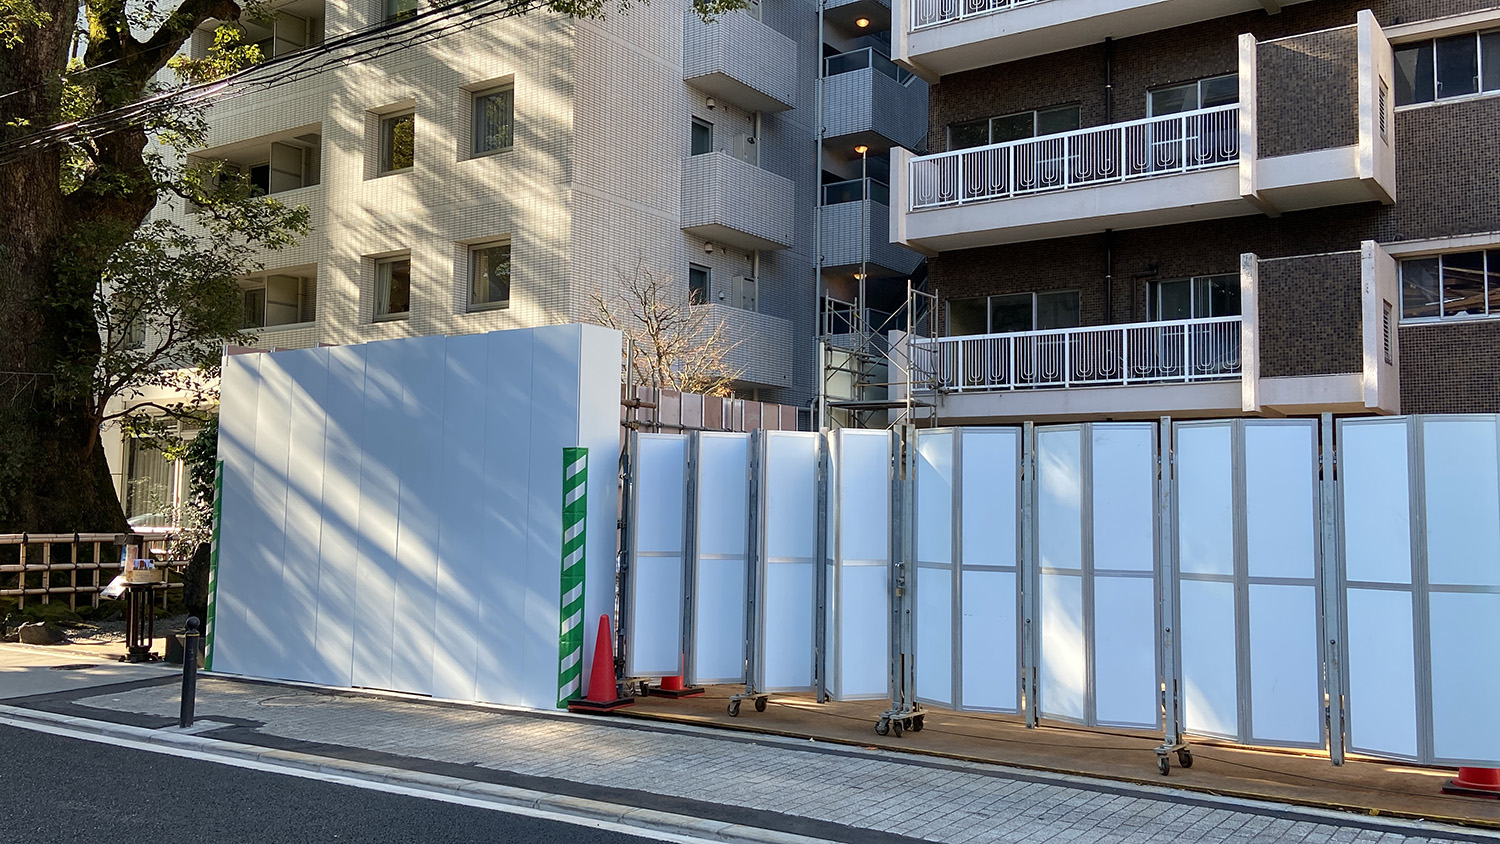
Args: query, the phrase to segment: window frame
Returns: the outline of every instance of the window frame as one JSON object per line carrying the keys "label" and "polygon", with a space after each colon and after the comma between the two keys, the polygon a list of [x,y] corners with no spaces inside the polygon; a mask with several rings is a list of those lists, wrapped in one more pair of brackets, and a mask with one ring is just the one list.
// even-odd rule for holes
{"label": "window frame", "polygon": [[[949,298],[944,301],[944,336],[991,336],[999,334],[1005,335],[1031,333],[1042,331],[1063,331],[1082,327],[1082,303],[1081,288],[1063,288],[1054,290],[1028,291],[972,297]],[[1016,298],[1027,295],[1030,299],[1030,318],[1031,328],[1021,331],[998,332],[993,330],[994,299]],[[1078,315],[1079,321],[1078,325],[1042,329],[1037,327],[1039,315],[1038,300],[1039,296],[1061,296],[1070,294],[1076,304],[1075,311]],[[970,302],[983,300],[986,326],[985,332],[980,335],[955,335],[950,333],[952,323],[951,306],[954,301]]]}
{"label": "window frame", "polygon": [[[467,245],[466,250],[468,267],[467,276],[467,312],[477,312],[509,309],[514,283],[514,252],[512,240],[507,237]],[[504,247],[506,251],[506,262],[507,266],[505,288],[506,294],[504,300],[476,301],[476,293],[479,286],[477,272],[480,264],[475,260],[476,253]]]}
{"label": "window frame", "polygon": [[[714,151],[714,123],[705,119],[692,115],[690,123],[690,133],[689,156],[696,156],[710,153]],[[706,129],[707,148],[700,151],[697,142],[699,136],[698,129]]]}
{"label": "window frame", "polygon": [[[1145,313],[1147,322],[1170,322],[1181,321],[1185,318],[1163,319],[1161,315],[1160,286],[1164,284],[1187,283],[1189,292],[1189,315],[1186,320],[1211,319],[1243,315],[1243,290],[1239,291],[1239,312],[1235,314],[1227,314],[1200,316],[1196,315],[1199,298],[1199,282],[1207,284],[1216,279],[1238,279],[1238,273],[1228,272],[1154,280],[1149,281],[1146,287]],[[1212,299],[1205,300],[1211,304]]]}
{"label": "window frame", "polygon": [[[1500,244],[1476,249],[1452,250],[1447,252],[1402,256],[1398,263],[1397,284],[1398,292],[1396,305],[1399,309],[1398,324],[1403,325],[1465,322],[1500,319]],[[1477,314],[1467,313],[1443,314],[1446,296],[1444,292],[1445,260],[1453,256],[1478,254],[1481,258],[1481,276],[1486,284],[1480,300],[1485,304],[1485,312]],[[1416,262],[1438,261],[1437,286],[1437,315],[1408,316],[1406,301],[1407,292],[1406,275],[1408,266]]]}
{"label": "window frame", "polygon": [[[411,312],[412,272],[412,261],[410,253],[403,253],[374,259],[375,281],[372,314],[372,322],[380,322],[395,321],[408,319]],[[390,310],[391,295],[390,286],[395,277],[394,266],[405,263],[407,284],[405,309],[400,311]],[[382,310],[382,300],[385,304],[385,310]],[[386,289],[382,295],[382,286]]]}
{"label": "window frame", "polygon": [[[379,147],[376,168],[376,176],[382,176],[413,171],[415,163],[416,138],[415,125],[415,108],[402,110],[378,115],[378,139]],[[398,123],[405,120],[410,120],[412,137],[410,154],[411,160],[406,166],[394,167],[395,153],[395,128]]]}
{"label": "window frame", "polygon": [[[1067,103],[1037,109],[1017,111],[1005,114],[948,124],[946,132],[947,147],[950,152],[959,149],[971,149],[1005,143],[1012,143],[1044,137],[1051,137],[1073,131],[1079,131],[1082,127],[1081,103]],[[1023,138],[1015,138],[1005,141],[995,141],[995,122],[1030,115],[1031,135]],[[1042,115],[1060,112],[1070,110],[1075,114],[1077,124],[1076,128],[1045,134],[1039,134],[1039,128]],[[953,140],[955,128],[975,126],[981,123],[985,125],[987,142],[970,147],[955,147]]]}
{"label": "window frame", "polygon": [[[1148,118],[1169,116],[1173,114],[1182,114],[1209,108],[1215,108],[1230,105],[1229,101],[1215,106],[1203,106],[1205,84],[1226,80],[1234,80],[1236,94],[1234,103],[1238,103],[1238,71],[1222,74],[1218,74],[1184,82],[1161,86],[1146,91],[1146,109]],[[1195,105],[1191,108],[1175,112],[1156,113],[1156,97],[1164,92],[1189,88],[1194,88]]]}
{"label": "window frame", "polygon": [[[688,304],[692,306],[709,304],[712,287],[712,268],[706,265],[694,263],[688,263]],[[696,274],[701,274],[702,282],[701,287],[695,284],[694,278]],[[695,297],[695,293],[701,289],[701,297]]]}
{"label": "window frame", "polygon": [[[1486,87],[1487,64],[1485,57],[1486,37],[1494,39],[1496,64],[1500,64],[1500,28],[1487,28],[1473,31],[1417,40],[1394,45],[1393,67],[1395,108],[1400,109],[1430,106],[1446,102],[1458,102],[1470,99],[1500,95],[1500,67],[1488,68],[1494,76],[1494,87]],[[1475,54],[1475,91],[1445,96],[1441,94],[1443,82],[1439,72],[1440,66],[1439,45],[1466,38],[1473,39]],[[1424,48],[1430,55],[1430,66],[1426,68],[1430,72],[1431,98],[1403,100],[1403,86],[1408,96],[1415,96],[1420,79],[1421,58]],[[1407,85],[1402,74],[1402,55],[1416,51],[1418,65],[1413,67],[1414,78]]]}
{"label": "window frame", "polygon": [[[478,158],[499,154],[515,148],[516,123],[515,118],[515,83],[508,82],[503,84],[489,87],[471,92],[470,96],[471,122],[471,157]],[[501,95],[508,95],[507,114],[506,120],[508,143],[491,148],[481,149],[481,129],[480,124],[481,102]]]}
{"label": "window frame", "polygon": [[[317,277],[315,272],[309,275],[302,272],[282,270],[278,271],[266,271],[236,279],[242,291],[244,315],[242,330],[250,332],[275,331],[312,325],[316,324]],[[297,303],[298,319],[292,322],[270,323],[268,309],[271,304],[269,280],[272,276],[297,279]],[[249,300],[255,292],[260,292],[259,324],[250,324],[248,318],[250,314]]]}
{"label": "window frame", "polygon": [[394,5],[407,5],[401,0],[381,0],[381,13],[380,22],[386,24],[404,21],[415,17],[420,9],[420,3],[416,0],[410,0],[410,8],[392,11]]}

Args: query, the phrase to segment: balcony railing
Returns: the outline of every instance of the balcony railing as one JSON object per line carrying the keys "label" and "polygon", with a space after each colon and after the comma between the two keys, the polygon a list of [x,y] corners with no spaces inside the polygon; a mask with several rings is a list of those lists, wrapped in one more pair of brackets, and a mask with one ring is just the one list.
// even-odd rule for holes
{"label": "balcony railing", "polygon": [[912,339],[912,367],[931,390],[962,392],[1218,380],[1238,377],[1241,371],[1241,316],[1210,318],[998,334]]}
{"label": "balcony railing", "polygon": [[904,85],[913,78],[913,73],[897,65],[886,55],[872,47],[868,47],[828,57],[825,61],[825,76],[829,77],[870,67],[874,67],[878,71]]}
{"label": "balcony railing", "polygon": [[1046,0],[912,0],[912,28],[917,29],[957,21],[1023,6],[1032,5]]}
{"label": "balcony railing", "polygon": [[865,183],[869,182],[869,198],[874,202],[888,206],[890,201],[889,196],[889,187],[886,183],[873,179],[856,179],[832,183],[823,185],[823,205],[830,205],[862,201],[865,197]]}
{"label": "balcony railing", "polygon": [[966,149],[911,159],[911,211],[1083,187],[1233,164],[1239,160],[1238,104],[1234,104],[1024,140]]}

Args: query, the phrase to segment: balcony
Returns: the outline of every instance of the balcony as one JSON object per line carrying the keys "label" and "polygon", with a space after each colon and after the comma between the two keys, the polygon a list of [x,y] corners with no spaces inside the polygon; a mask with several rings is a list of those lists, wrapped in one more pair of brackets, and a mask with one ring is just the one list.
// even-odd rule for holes
{"label": "balcony", "polygon": [[794,108],[796,100],[797,49],[796,42],[743,11],[737,10],[718,15],[713,21],[706,23],[693,12],[685,13],[683,26],[684,82],[710,95],[749,111],[776,112]]}
{"label": "balcony", "polygon": [[1397,302],[1397,263],[1374,242],[1364,242],[1359,250],[1273,259],[1242,254],[1240,277],[1241,315],[985,335],[898,339],[896,357],[910,362],[914,389],[936,401],[937,424],[972,424],[1030,419],[1128,419],[1160,416],[1303,415],[1318,413],[1399,413],[1399,346],[1389,315]]}
{"label": "balcony", "polygon": [[1393,52],[1372,16],[1362,11],[1357,25],[1259,44],[1249,35],[1240,38],[1239,103],[1000,144],[915,157],[900,149],[893,151],[893,239],[911,247],[932,252],[1239,216],[1375,201],[1392,203],[1395,195],[1395,162],[1390,130]]}
{"label": "balcony", "polygon": [[791,385],[791,369],[784,362],[784,351],[794,346],[792,325],[789,320],[727,304],[710,303],[692,306],[695,320],[702,313],[704,331],[712,331],[716,326],[721,329],[722,348],[726,348],[725,363],[738,374],[734,383],[746,387],[787,387]]}
{"label": "balcony", "polygon": [[[885,183],[872,179],[856,180],[823,185],[823,204],[820,226],[824,270],[855,271],[863,262],[872,277],[904,277],[913,272],[922,259],[922,255],[889,242],[889,188]],[[870,200],[865,202],[866,189]]]}
{"label": "balcony", "polygon": [[893,15],[897,23],[894,59],[935,83],[940,76],[1103,42],[1107,36],[1118,39],[1250,11],[1278,11],[1280,7],[1307,0],[902,0]]}
{"label": "balcony", "polygon": [[928,112],[928,85],[872,47],[828,57],[825,61],[824,102],[825,139],[850,147],[862,144],[879,150],[899,146],[915,149],[922,146],[926,139]]}
{"label": "balcony", "polygon": [[681,196],[681,228],[693,236],[749,250],[776,250],[788,248],[794,244],[794,184],[789,180],[719,150],[689,157],[683,161]]}

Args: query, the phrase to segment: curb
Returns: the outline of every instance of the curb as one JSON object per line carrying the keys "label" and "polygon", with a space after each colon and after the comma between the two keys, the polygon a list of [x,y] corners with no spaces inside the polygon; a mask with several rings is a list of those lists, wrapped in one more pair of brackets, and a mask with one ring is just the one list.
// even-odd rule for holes
{"label": "curb", "polygon": [[823,839],[732,823],[447,776],[218,740],[188,733],[134,727],[0,704],[0,723],[23,728],[46,726],[193,752],[354,781],[398,786],[435,797],[452,797],[502,807],[531,810],[565,818],[608,823],[695,838],[747,844],[820,844]]}

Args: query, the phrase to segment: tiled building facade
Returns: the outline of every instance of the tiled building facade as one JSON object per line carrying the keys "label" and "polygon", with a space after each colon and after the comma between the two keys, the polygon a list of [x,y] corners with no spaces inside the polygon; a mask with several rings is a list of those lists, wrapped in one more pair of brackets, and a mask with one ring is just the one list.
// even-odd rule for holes
{"label": "tiled building facade", "polygon": [[[1500,391],[1486,364],[1500,343],[1499,208],[1493,203],[1500,82],[1500,4],[1490,0],[1236,2],[1170,3],[1001,0],[982,4],[907,0],[895,58],[932,82],[928,154],[894,163],[892,237],[927,253],[945,338],[929,348],[939,418],[946,422],[1181,416],[1500,411]],[[1073,120],[1059,131],[1000,136],[1028,113],[1059,113]],[[992,143],[977,143],[973,128],[988,119]]]}

